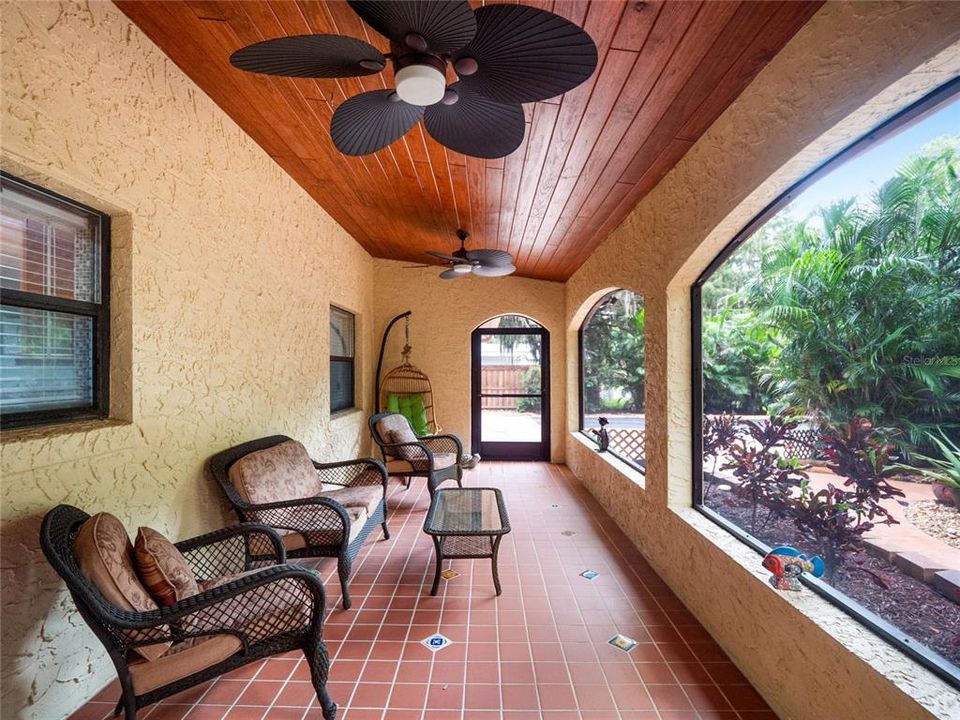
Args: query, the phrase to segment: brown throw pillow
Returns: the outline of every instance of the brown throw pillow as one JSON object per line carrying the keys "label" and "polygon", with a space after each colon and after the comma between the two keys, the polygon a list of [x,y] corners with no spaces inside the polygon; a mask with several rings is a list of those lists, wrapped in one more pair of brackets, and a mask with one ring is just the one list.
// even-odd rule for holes
{"label": "brown throw pillow", "polygon": [[175,546],[160,533],[148,527],[139,527],[134,554],[137,573],[152,598],[161,606],[168,606],[200,592],[197,582],[185,558]]}
{"label": "brown throw pillow", "polygon": [[[123,524],[114,516],[108,513],[100,513],[88,519],[80,528],[75,540],[73,550],[74,556],[82,572],[97,588],[106,600],[118,608],[129,611],[145,612],[158,609],[157,605],[147,592],[136,573],[133,558],[133,548]],[[170,646],[170,641],[138,647],[135,651],[148,660],[153,660],[164,654]],[[139,631],[129,631],[131,636],[137,640],[145,635]],[[166,631],[166,626],[160,626],[159,631]]]}

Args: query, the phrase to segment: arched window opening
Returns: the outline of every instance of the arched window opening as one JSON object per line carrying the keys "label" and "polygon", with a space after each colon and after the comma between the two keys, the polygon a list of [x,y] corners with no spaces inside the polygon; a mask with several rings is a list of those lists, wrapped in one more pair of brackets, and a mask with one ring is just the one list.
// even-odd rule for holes
{"label": "arched window opening", "polygon": [[853,145],[786,194],[746,228],[699,279],[692,292],[695,417],[702,418],[702,433],[695,434],[694,506],[764,554],[782,545],[819,560],[806,567],[811,586],[950,682],[960,687],[960,591],[956,583],[960,498],[960,104],[958,79]]}
{"label": "arched window opening", "polygon": [[600,418],[605,418],[610,452],[642,471],[645,465],[645,391],[644,346],[645,314],[643,297],[631,291],[622,289],[608,293],[597,302],[586,316],[579,333],[581,379],[580,386],[580,430],[596,443],[600,432]]}

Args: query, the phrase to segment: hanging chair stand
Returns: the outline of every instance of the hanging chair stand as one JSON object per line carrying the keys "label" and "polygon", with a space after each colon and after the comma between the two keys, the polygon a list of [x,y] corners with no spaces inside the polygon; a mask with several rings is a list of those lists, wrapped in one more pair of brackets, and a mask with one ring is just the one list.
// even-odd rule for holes
{"label": "hanging chair stand", "polygon": [[407,318],[407,324],[409,324],[409,317],[413,312],[409,310],[393,318],[387,326],[382,337],[379,352],[374,388],[373,406],[376,412],[381,411],[380,402],[380,379],[387,340],[390,332],[394,325],[401,319]]}

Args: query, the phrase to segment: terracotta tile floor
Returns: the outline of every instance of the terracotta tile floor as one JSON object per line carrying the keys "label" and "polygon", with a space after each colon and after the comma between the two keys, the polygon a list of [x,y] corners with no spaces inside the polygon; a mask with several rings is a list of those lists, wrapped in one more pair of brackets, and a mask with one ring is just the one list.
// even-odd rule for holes
{"label": "terracotta tile floor", "polygon": [[[332,659],[330,691],[345,720],[775,720],[775,714],[598,505],[565,467],[538,463],[484,463],[466,474],[465,485],[502,487],[513,530],[501,544],[499,565],[504,594],[495,597],[488,560],[456,560],[449,563],[460,575],[442,583],[437,597],[428,596],[434,565],[432,541],[420,530],[429,501],[424,482],[416,480],[409,491],[392,480],[389,497],[391,540],[371,539],[357,562],[352,580],[353,610],[342,611],[333,561],[320,561],[332,608],[324,632]],[[303,656],[292,654],[256,663],[141,711],[140,717],[156,720],[321,720]],[[74,715],[75,720],[101,719],[111,713],[118,693],[114,683]],[[454,643],[434,654],[419,642],[439,630]],[[640,642],[628,654],[606,643],[618,631]],[[578,575],[587,568],[601,573],[592,581]]]}

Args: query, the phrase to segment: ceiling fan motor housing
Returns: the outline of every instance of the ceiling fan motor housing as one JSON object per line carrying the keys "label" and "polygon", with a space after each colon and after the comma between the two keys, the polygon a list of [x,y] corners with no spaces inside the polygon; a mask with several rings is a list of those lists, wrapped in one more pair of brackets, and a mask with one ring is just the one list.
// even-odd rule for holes
{"label": "ceiling fan motor housing", "polygon": [[411,105],[427,106],[443,101],[446,90],[446,60],[441,56],[425,52],[412,51],[407,47],[398,43],[392,43],[391,47],[396,83],[396,92],[400,99]]}

